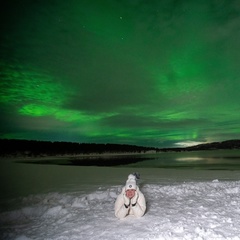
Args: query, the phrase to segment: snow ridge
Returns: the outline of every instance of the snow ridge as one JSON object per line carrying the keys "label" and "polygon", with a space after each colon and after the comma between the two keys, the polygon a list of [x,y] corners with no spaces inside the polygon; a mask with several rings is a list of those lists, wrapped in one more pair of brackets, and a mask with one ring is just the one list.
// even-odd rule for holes
{"label": "snow ridge", "polygon": [[113,240],[124,239],[192,239],[200,240],[207,239],[227,239],[240,240],[240,205],[239,189],[240,181],[222,181],[216,180],[203,182],[192,182],[174,183],[169,185],[155,184],[147,184],[140,186],[145,195],[147,202],[147,211],[144,217],[137,219],[133,217],[128,217],[122,220],[118,220],[114,215],[114,202],[121,189],[121,186],[114,186],[107,188],[102,187],[90,193],[72,192],[65,193],[53,192],[46,194],[31,195],[25,198],[21,198],[17,209],[0,213],[0,239],[14,239],[23,240],[34,239],[38,240],[47,239],[55,239],[59,240],[72,239],[109,239]]}

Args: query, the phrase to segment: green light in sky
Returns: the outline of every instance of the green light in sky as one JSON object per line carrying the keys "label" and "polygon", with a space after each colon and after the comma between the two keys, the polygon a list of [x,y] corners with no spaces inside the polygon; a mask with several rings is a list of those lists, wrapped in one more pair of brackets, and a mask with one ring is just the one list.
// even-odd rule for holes
{"label": "green light in sky", "polygon": [[26,115],[36,117],[46,116],[53,115],[56,110],[55,108],[49,107],[45,105],[29,104],[27,104],[20,108],[19,108],[18,112],[23,115]]}
{"label": "green light in sky", "polygon": [[159,120],[173,121],[177,121],[185,119],[189,119],[189,118],[193,119],[197,119],[198,117],[199,116],[194,116],[194,112],[191,113],[191,116],[189,116],[189,111],[185,111],[177,110],[179,111],[170,110],[166,110],[158,113],[153,114],[153,117],[155,117],[159,118]]}
{"label": "green light in sky", "polygon": [[115,113],[101,113],[97,115],[90,114],[84,113],[80,111],[69,110],[65,109],[58,109],[58,111],[56,111],[54,115],[56,119],[63,121],[69,122],[73,122],[75,121],[80,123],[81,122],[95,122],[104,118],[107,117],[115,115]]}
{"label": "green light in sky", "polygon": [[84,3],[83,1],[76,6],[72,10],[77,17],[75,22],[79,24],[87,31],[89,31],[95,34],[95,38],[97,36],[103,38],[103,40],[109,42],[107,43],[112,43],[112,41],[120,41],[130,34],[130,18],[125,19],[121,14],[126,11],[120,3],[117,10],[116,7],[116,3],[111,4],[111,2],[106,3],[102,2],[95,2],[94,5],[87,3],[89,2]]}
{"label": "green light in sky", "polygon": [[[79,110],[72,110],[64,107],[70,95],[74,94],[74,90],[68,86],[64,86],[49,76],[45,74],[44,75],[37,72],[27,70],[21,66],[10,68],[9,66],[5,66],[4,77],[1,83],[1,94],[0,101],[5,104],[17,106],[17,112],[24,116],[39,117],[43,117],[47,116],[63,122],[72,122],[78,124],[83,124],[84,128],[89,130],[88,136],[93,132],[98,132],[98,126],[97,122],[104,118],[115,115],[115,113],[113,112],[94,114],[85,113]],[[95,126],[92,126],[94,122]]]}
{"label": "green light in sky", "polygon": [[204,61],[199,61],[199,57],[201,60],[201,56],[198,56],[199,51],[197,51],[193,46],[191,49],[190,45],[188,48],[181,49],[181,51],[178,50],[173,54],[168,63],[161,66],[155,66],[151,71],[155,79],[158,90],[163,94],[171,98],[176,97],[183,94],[196,93],[200,93],[206,90],[208,86],[208,82],[206,81],[205,66]]}
{"label": "green light in sky", "polygon": [[[27,105],[30,103],[34,102],[35,109],[39,112],[39,109],[36,109],[36,105],[41,105],[45,104],[48,106],[59,106],[63,104],[66,100],[66,86],[61,85],[60,83],[55,82],[53,78],[46,74],[39,73],[38,71],[31,71],[21,66],[10,67],[6,65],[3,71],[3,76],[2,80],[0,84],[0,91],[1,95],[0,98],[0,102],[6,103],[12,105],[16,104]],[[30,107],[34,110],[33,106]]]}
{"label": "green light in sky", "polygon": [[[147,140],[157,146],[160,141],[170,143],[193,140],[203,141],[218,132],[218,139],[239,135],[240,70],[239,66],[239,10],[228,1],[211,0],[207,1],[143,1],[137,0],[111,1],[82,0],[80,1],[57,1],[29,3],[26,7],[19,3],[20,10],[16,15],[10,6],[4,18],[5,29],[2,33],[3,39],[0,44],[3,57],[0,61],[0,101],[2,113],[2,132],[14,138],[10,131],[19,132],[27,137],[40,133],[53,135],[63,131],[61,138],[75,139],[91,141],[116,141],[141,143],[144,145]],[[6,126],[10,118],[14,123]]]}

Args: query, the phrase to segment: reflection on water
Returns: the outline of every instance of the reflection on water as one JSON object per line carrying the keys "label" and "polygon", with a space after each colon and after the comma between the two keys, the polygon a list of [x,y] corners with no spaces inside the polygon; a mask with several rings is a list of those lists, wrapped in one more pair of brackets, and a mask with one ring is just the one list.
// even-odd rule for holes
{"label": "reflection on water", "polygon": [[194,161],[199,161],[204,159],[200,157],[180,157],[178,158],[177,156],[176,161],[189,161],[187,162],[191,161],[189,162]]}
{"label": "reflection on water", "polygon": [[200,169],[217,170],[240,170],[240,150],[213,150],[209,151],[205,151],[185,152],[175,152],[161,153],[153,155],[151,160],[146,161],[142,161],[134,164],[130,164],[129,166],[142,167],[166,168]]}
{"label": "reflection on water", "polygon": [[220,170],[240,170],[240,150],[213,150],[209,151],[181,152],[163,152],[155,154],[150,154],[108,155],[91,155],[68,157],[59,157],[51,158],[47,157],[39,159],[30,159],[22,161],[16,161],[23,163],[43,164],[58,165],[86,166],[110,166],[123,167],[146,168],[172,168],[179,169],[177,168],[188,169],[197,169]]}

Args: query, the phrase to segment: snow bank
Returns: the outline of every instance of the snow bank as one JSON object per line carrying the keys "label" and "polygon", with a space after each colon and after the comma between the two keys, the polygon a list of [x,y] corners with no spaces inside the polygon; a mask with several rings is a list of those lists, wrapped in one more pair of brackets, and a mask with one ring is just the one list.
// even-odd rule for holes
{"label": "snow bank", "polygon": [[187,239],[191,240],[216,239],[232,239],[236,240],[240,239],[240,208],[239,203],[240,199],[239,192],[240,181],[222,181],[215,179],[215,180],[204,182],[188,182],[165,184],[143,184],[141,188],[147,200],[147,211],[144,217],[136,219],[135,217],[128,217],[122,220],[118,220],[114,215],[114,202],[122,186],[118,185],[106,188],[102,187],[90,193],[74,192],[62,193],[54,192],[46,194],[31,195],[20,199],[18,208],[10,211],[0,213],[0,239],[16,239],[20,240],[37,239],[56,239],[60,240],[71,239],[113,239]]}

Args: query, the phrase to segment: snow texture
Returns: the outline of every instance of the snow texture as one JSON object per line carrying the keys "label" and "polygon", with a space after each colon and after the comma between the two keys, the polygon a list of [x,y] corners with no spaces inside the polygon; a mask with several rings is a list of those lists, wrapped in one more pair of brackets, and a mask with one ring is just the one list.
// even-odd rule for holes
{"label": "snow texture", "polygon": [[[86,239],[96,240],[105,239],[117,240],[124,239],[159,239],[185,239],[194,240],[219,239],[240,240],[240,189],[239,172],[217,171],[209,171],[153,170],[141,170],[142,180],[139,185],[147,201],[147,212],[142,218],[128,217],[120,221],[114,215],[114,203],[117,196],[120,192],[131,169],[103,168],[86,168],[77,168],[80,174],[86,173],[85,177],[94,172],[97,181],[90,182],[91,187],[86,191],[83,183],[78,183],[78,187],[74,184],[66,183],[69,190],[62,190],[63,185],[59,185],[59,189],[51,187],[54,191],[49,191],[11,198],[7,208],[2,209],[0,216],[0,239],[6,239],[27,240],[31,239],[40,240],[44,239],[48,240]],[[74,178],[76,168],[64,169]],[[51,171],[47,171],[46,175],[61,169],[53,167]],[[106,172],[115,177],[111,182],[111,178],[106,177]],[[125,180],[116,184],[117,178]],[[171,173],[174,177],[169,177]]]}

